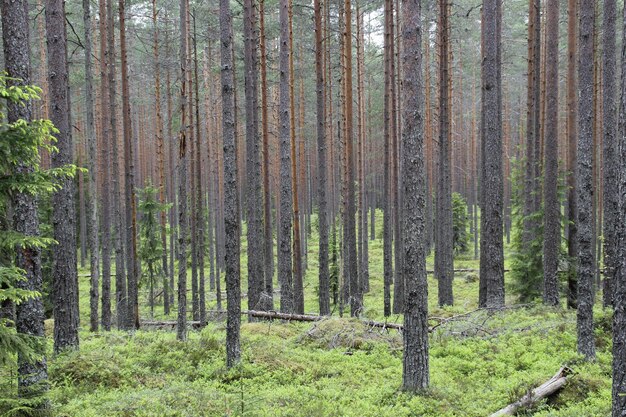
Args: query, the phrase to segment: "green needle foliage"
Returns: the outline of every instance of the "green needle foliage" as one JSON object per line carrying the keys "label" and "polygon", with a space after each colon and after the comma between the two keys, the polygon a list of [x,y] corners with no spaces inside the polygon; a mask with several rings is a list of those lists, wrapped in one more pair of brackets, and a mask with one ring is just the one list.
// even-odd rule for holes
{"label": "green needle foliage", "polygon": [[140,190],[140,200],[138,208],[141,214],[140,227],[140,242],[139,255],[143,265],[146,265],[146,269],[142,271],[142,284],[148,283],[150,291],[150,304],[152,315],[154,317],[154,306],[155,298],[154,293],[155,287],[159,278],[163,279],[166,273],[159,267],[155,267],[163,255],[163,246],[161,241],[159,217],[161,213],[167,210],[172,204],[161,204],[158,200],[157,195],[160,190],[149,183],[144,189]]}
{"label": "green needle foliage", "polygon": [[469,219],[467,215],[467,203],[461,194],[454,192],[452,196],[453,226],[453,248],[455,254],[462,254],[467,252],[469,248],[470,235],[468,231],[469,223]]}
{"label": "green needle foliage", "polygon": [[[7,123],[6,104],[25,105],[30,101],[39,99],[40,89],[34,86],[8,85],[15,81],[4,74],[0,74],[0,304],[12,303],[17,305],[27,300],[42,296],[39,292],[20,288],[19,283],[25,280],[24,271],[16,266],[14,262],[16,250],[22,248],[43,248],[55,242],[53,239],[39,236],[27,236],[12,230],[11,209],[12,199],[19,194],[26,194],[39,197],[57,190],[60,186],[58,180],[75,175],[76,167],[70,165],[60,168],[44,170],[40,167],[40,149],[55,153],[54,136],[56,130],[49,120],[17,121],[13,123]],[[26,359],[33,359],[43,353],[44,342],[35,337],[18,333],[12,320],[3,317],[0,321],[0,365],[6,365],[14,361],[17,354]]]}

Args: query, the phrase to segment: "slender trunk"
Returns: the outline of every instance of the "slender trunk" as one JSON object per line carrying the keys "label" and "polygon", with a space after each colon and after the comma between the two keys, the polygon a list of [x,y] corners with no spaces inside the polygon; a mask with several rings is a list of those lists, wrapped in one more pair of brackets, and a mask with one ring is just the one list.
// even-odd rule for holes
{"label": "slender trunk", "polygon": [[88,214],[90,226],[89,231],[90,273],[90,331],[97,331],[98,327],[99,267],[99,247],[98,234],[99,230],[97,202],[98,198],[97,181],[97,159],[94,114],[93,81],[93,74],[91,57],[92,53],[91,26],[92,26],[90,4],[89,0],[83,0],[83,10],[85,57],[85,136],[87,140],[89,159],[88,165],[89,173]]}
{"label": "slender trunk", "polygon": [[271,201],[270,178],[270,160],[269,137],[268,103],[267,92],[267,59],[265,29],[265,14],[264,10],[265,0],[259,0],[259,19],[260,41],[260,56],[261,90],[262,128],[263,158],[263,170],[264,210],[263,214],[264,230],[264,258],[265,262],[264,267],[265,276],[264,295],[268,300],[268,307],[273,308],[273,243],[272,224]]}
{"label": "slender trunk", "polygon": [[561,230],[560,219],[561,209],[558,194],[558,125],[559,121],[558,114],[559,81],[558,76],[558,44],[559,0],[547,0],[546,45],[546,54],[551,57],[546,63],[546,101],[544,155],[544,213],[543,268],[544,272],[543,283],[543,300],[546,305],[555,306],[559,304],[559,297],[557,272],[559,260]]}
{"label": "slender trunk", "polygon": [[137,235],[136,220],[135,175],[133,140],[133,133],[131,120],[130,95],[125,21],[126,21],[125,0],[119,0],[118,6],[119,20],[121,67],[122,101],[122,114],[125,157],[124,159],[125,183],[124,189],[125,193],[126,250],[126,263],[128,300],[127,329],[139,329],[138,284],[138,274],[136,235]]}
{"label": "slender trunk", "polygon": [[327,172],[327,154],[325,118],[326,114],[325,101],[325,80],[323,64],[324,42],[322,36],[322,9],[321,0],[314,0],[315,25],[316,77],[316,96],[318,163],[318,210],[319,244],[319,309],[320,315],[330,315],[330,290],[329,256],[328,215],[327,210],[328,205],[326,196],[327,186],[326,176]]}
{"label": "slender trunk", "polygon": [[616,256],[616,250],[619,244],[617,238],[617,225],[619,217],[619,185],[618,181],[619,163],[617,140],[617,106],[615,88],[616,54],[615,49],[616,13],[616,0],[605,0],[603,18],[603,55],[602,59],[603,79],[603,145],[603,191],[604,227],[603,231],[604,245],[604,273],[603,302],[605,307],[612,305],[613,293],[613,283],[619,260]]}
{"label": "slender trunk", "polygon": [[[391,167],[390,154],[391,138],[390,120],[391,112],[391,99],[390,95],[391,87],[391,52],[392,24],[393,10],[391,0],[385,0],[384,6],[385,10],[385,45],[384,49],[385,59],[384,111],[384,131],[383,135],[384,147],[383,194],[384,192],[383,203],[383,246],[384,268],[384,313],[385,317],[391,315],[391,299],[390,288],[393,278],[392,253],[392,221],[391,214],[392,208],[390,186]],[[394,287],[394,291],[398,290]]]}
{"label": "slender trunk", "polygon": [[580,2],[579,25],[578,108],[578,116],[577,168],[576,172],[577,186],[578,222],[578,307],[577,312],[578,352],[588,359],[593,359],[595,355],[595,349],[593,325],[593,310],[594,242],[592,236],[592,229],[593,217],[592,208],[593,186],[592,182],[593,102],[593,32],[595,11],[593,2]]}
{"label": "slender trunk", "polygon": [[289,92],[291,155],[291,175],[293,207],[293,312],[303,315],[304,309],[303,279],[302,268],[300,222],[297,166],[296,151],[297,143],[295,129],[295,98],[294,87],[295,81],[293,55],[293,5],[292,0],[290,0],[288,9],[289,41]]}
{"label": "slender trunk", "polygon": [[263,233],[264,233],[262,211],[263,207],[260,203],[262,199],[260,141],[258,125],[258,83],[257,18],[253,0],[244,0],[244,66],[246,121],[246,181],[247,189],[245,202],[246,208],[248,255],[247,259],[248,281],[248,309],[265,309],[264,300],[261,295],[265,287]]}
{"label": "slender trunk", "polygon": [[496,307],[504,305],[503,207],[502,148],[501,84],[500,59],[501,54],[500,35],[501,3],[497,0],[483,0],[483,49],[482,72],[483,70],[482,130],[482,197],[480,259],[480,271],[481,289],[484,291],[480,305],[488,307]]}
{"label": "slender trunk", "polygon": [[450,102],[452,98],[450,94],[451,86],[451,78],[449,60],[450,56],[449,35],[449,10],[447,0],[439,0],[439,23],[438,27],[439,53],[439,165],[437,188],[437,209],[435,260],[435,274],[438,281],[438,300],[440,306],[453,305],[453,292],[452,287],[454,270],[453,255],[452,193],[451,162],[451,121]]}
{"label": "slender trunk", "polygon": [[[163,128],[163,120],[161,106],[161,80],[160,76],[158,14],[156,0],[152,0],[152,7],[153,33],[153,46],[155,81],[155,100],[156,126],[157,158],[159,185],[159,200],[160,204],[166,204],[165,195],[166,188],[165,177],[165,168]],[[167,278],[169,269],[168,264],[166,216],[166,211],[162,210],[160,214],[160,221],[161,243],[163,252],[162,256],[163,280],[163,290],[164,314],[169,316],[170,308],[170,299],[169,292],[170,290]]]}
{"label": "slender trunk", "polygon": [[221,79],[222,83],[222,127],[225,165],[224,180],[224,214],[226,245],[226,274],[227,296],[227,334],[226,339],[227,367],[232,367],[238,364],[241,356],[240,339],[240,309],[240,241],[239,218],[239,201],[237,181],[237,161],[235,128],[234,79],[232,47],[232,20],[229,0],[220,0]]}
{"label": "slender trunk", "polygon": [[180,94],[180,110],[181,118],[178,148],[178,185],[179,189],[178,198],[178,223],[179,227],[178,240],[178,303],[177,340],[186,340],[187,336],[187,243],[188,226],[187,205],[187,150],[188,132],[187,117],[189,109],[187,109],[188,99],[188,79],[187,75],[188,67],[188,32],[187,28],[188,0],[180,0],[180,52],[180,77],[181,81]]}
{"label": "slender trunk", "polygon": [[577,0],[568,0],[568,41],[567,92],[567,134],[568,154],[567,183],[568,187],[567,216],[568,258],[569,256],[567,280],[567,307],[576,308],[577,281],[576,276],[576,264],[574,260],[578,253],[577,240],[577,206],[576,179],[575,175],[577,160],[576,146],[577,136],[577,128],[576,124],[577,112],[576,60],[577,38]]}

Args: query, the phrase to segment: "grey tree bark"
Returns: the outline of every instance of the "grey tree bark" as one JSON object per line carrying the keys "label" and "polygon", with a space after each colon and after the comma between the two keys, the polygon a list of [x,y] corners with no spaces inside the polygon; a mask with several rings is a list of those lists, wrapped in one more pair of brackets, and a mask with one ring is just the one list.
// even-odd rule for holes
{"label": "grey tree bark", "polygon": [[324,44],[322,30],[322,9],[320,0],[314,0],[315,27],[316,75],[317,142],[318,150],[318,210],[319,244],[319,309],[320,315],[330,315],[330,284],[329,261],[329,234],[327,206],[327,182],[326,178],[327,168],[326,122],[325,89],[324,83],[325,81],[323,64]]}
{"label": "grey tree bark", "polygon": [[102,314],[101,323],[103,328],[108,331],[111,329],[111,225],[110,172],[110,129],[108,72],[109,60],[106,0],[99,0],[99,23],[100,49],[99,53],[100,61],[100,107],[101,155],[102,171],[100,175],[102,179],[102,199],[101,210],[102,222],[101,235],[102,279]]}
{"label": "grey tree bark", "polygon": [[385,20],[384,73],[384,117],[383,138],[384,144],[383,195],[383,248],[384,290],[384,313],[385,317],[391,316],[391,292],[390,288],[393,280],[392,251],[392,242],[393,238],[391,210],[392,212],[392,205],[390,189],[391,162],[390,147],[390,137],[391,133],[390,128],[391,104],[390,89],[391,89],[390,66],[391,56],[390,45],[391,45],[393,12],[391,0],[385,0],[384,5]]}
{"label": "grey tree bark", "polygon": [[427,295],[428,291],[426,278],[425,245],[425,188],[424,142],[423,129],[424,125],[422,97],[423,93],[421,45],[422,42],[421,11],[420,0],[402,0],[401,7],[402,29],[402,85],[401,94],[403,114],[402,145],[402,154],[403,170],[402,183],[404,194],[403,236],[404,250],[403,274],[406,278],[403,341],[403,389],[409,391],[418,391],[428,388],[429,382]]}
{"label": "grey tree bark", "polygon": [[623,162],[626,157],[626,8],[624,8],[621,25],[623,29],[621,59],[621,78],[619,100],[619,128],[617,137],[618,143],[617,150],[622,162],[619,166],[618,176],[619,180],[618,187],[618,193],[619,211],[618,216],[614,218],[614,225],[617,236],[616,261],[615,265],[613,305],[614,309],[613,336],[613,375],[612,398],[612,417],[626,417],[626,396],[622,395],[626,392],[626,225],[624,219],[626,219],[626,166]]}
{"label": "grey tree bark", "polygon": [[557,187],[558,177],[558,144],[559,140],[558,133],[558,103],[559,89],[558,70],[559,0],[547,0],[546,7],[547,11],[546,24],[546,54],[551,58],[546,61],[546,97],[544,155],[544,225],[543,258],[544,279],[543,300],[545,304],[555,306],[559,304],[559,296],[557,272],[558,268],[560,247],[560,220],[561,210]]}
{"label": "grey tree bark", "polygon": [[179,207],[178,212],[179,219],[178,250],[178,301],[177,340],[186,340],[187,334],[187,264],[187,244],[188,226],[187,203],[187,147],[188,143],[187,108],[188,97],[187,72],[188,32],[187,28],[188,0],[180,0],[180,45],[179,58],[181,83],[180,92],[181,125],[179,133],[178,156],[178,185],[179,189],[178,198]]}
{"label": "grey tree bark", "polygon": [[135,181],[135,176],[132,121],[130,103],[130,94],[125,20],[126,20],[125,0],[119,0],[118,6],[119,20],[121,67],[122,104],[122,114],[124,145],[125,156],[124,160],[125,196],[125,225],[126,251],[125,256],[127,279],[127,289],[128,293],[127,302],[127,320],[126,325],[127,329],[139,329],[138,283],[139,271],[137,260],[137,243]]}
{"label": "grey tree bark", "polygon": [[90,4],[89,0],[83,0],[83,11],[85,58],[85,135],[88,146],[89,191],[88,195],[87,208],[90,225],[89,230],[88,242],[90,257],[90,330],[97,331],[99,326],[98,308],[99,286],[99,242],[98,237],[99,229],[97,200],[98,193],[96,180],[97,176],[97,166],[96,143],[94,115],[93,80],[93,74],[91,58],[92,51],[91,28],[91,15]]}
{"label": "grey tree bark", "polygon": [[438,281],[438,300],[440,306],[450,305],[454,303],[452,286],[454,273],[453,242],[452,197],[451,160],[450,106],[448,97],[450,90],[449,61],[450,51],[448,35],[449,31],[448,0],[439,0],[439,15],[438,36],[439,58],[439,152],[439,169],[437,185],[436,214],[437,212],[435,248],[435,275]]}
{"label": "grey tree bark", "polygon": [[[604,215],[603,229],[604,267],[603,303],[605,307],[612,305],[613,293],[613,284],[615,277],[615,272],[619,261],[616,255],[618,244],[616,229],[619,217],[619,185],[618,178],[620,162],[618,151],[617,136],[617,122],[616,118],[617,106],[615,90],[616,52],[616,0],[604,0],[603,25],[602,72],[603,86],[603,155],[603,190],[602,194]],[[620,164],[624,164],[623,159]]]}
{"label": "grey tree bark", "polygon": [[294,307],[291,237],[292,223],[292,187],[290,145],[289,84],[289,25],[288,18],[289,0],[280,0],[279,19],[280,23],[279,82],[279,129],[280,151],[280,229],[278,247],[278,275],[281,286],[281,293],[280,306],[281,312],[292,314]]}
{"label": "grey tree bark", "polygon": [[505,300],[504,293],[503,217],[503,194],[501,100],[501,75],[499,67],[501,54],[500,35],[501,4],[499,0],[483,0],[483,37],[482,84],[482,131],[483,153],[481,157],[483,167],[482,184],[482,199],[480,257],[480,273],[481,289],[485,292],[479,303],[481,307],[498,307],[504,305]]}
{"label": "grey tree bark", "polygon": [[[0,4],[2,27],[4,56],[7,75],[18,80],[10,82],[20,85],[29,85],[31,81],[31,73],[29,33],[28,0],[3,0]],[[21,397],[28,397],[41,394],[47,390],[47,363],[45,356],[38,360],[30,362],[21,357],[18,358],[18,392]],[[13,227],[16,232],[28,236],[39,236],[39,224],[36,197],[25,193],[16,193],[11,200],[13,211]],[[42,297],[25,300],[16,306],[15,324],[17,332],[44,338],[44,320],[45,316]],[[17,247],[16,266],[24,270],[26,280],[17,283],[18,287],[26,290],[42,292],[43,283],[41,265],[41,250],[36,247]],[[7,121],[12,124],[19,119],[30,121],[32,117],[32,106],[30,102],[23,105],[8,104]],[[20,166],[18,172],[29,172],[32,168]]]}
{"label": "grey tree bark", "polygon": [[[58,242],[53,248],[53,299],[55,324],[54,329],[54,351],[59,352],[66,349],[77,349],[79,344],[78,333],[79,322],[76,235],[75,184],[73,179],[63,179],[61,188],[52,195],[54,239]],[[48,78],[50,98],[50,119],[58,130],[56,135],[58,152],[52,155],[52,167],[60,167],[73,163],[73,148],[70,118],[70,104],[64,2],[60,0],[46,0],[45,7],[48,59]]]}
{"label": "grey tree bark", "polygon": [[235,112],[234,95],[234,73],[232,47],[233,38],[232,31],[232,19],[229,0],[220,0],[220,25],[221,59],[222,107],[222,128],[224,151],[224,205],[226,276],[227,298],[227,333],[226,337],[227,367],[232,367],[238,364],[241,358],[240,337],[241,307],[240,292],[240,259],[239,198],[237,180],[237,160],[234,112]]}
{"label": "grey tree bark", "polygon": [[[568,173],[567,177],[568,193],[567,215],[568,223],[567,233],[568,241],[568,256],[570,260],[574,259],[577,255],[578,248],[577,243],[577,209],[576,180],[575,175],[577,156],[576,150],[577,134],[577,95],[576,84],[577,32],[577,0],[568,0],[568,61],[567,96],[567,107],[568,115],[567,119],[568,151]],[[577,283],[576,274],[576,262],[570,261],[568,275],[567,304],[569,308],[576,308]]]}
{"label": "grey tree bark", "polygon": [[243,20],[244,38],[244,67],[246,122],[246,183],[247,187],[246,198],[246,208],[248,255],[247,259],[248,277],[248,309],[263,309],[261,294],[264,290],[264,262],[264,254],[263,239],[264,231],[263,227],[262,186],[261,181],[262,177],[260,153],[260,139],[258,121],[258,89],[259,85],[258,74],[258,55],[257,44],[258,40],[257,25],[257,17],[253,0],[244,0],[244,16]]}
{"label": "grey tree bark", "polygon": [[579,50],[578,73],[578,132],[577,153],[578,157],[576,174],[577,180],[578,224],[578,303],[577,316],[578,352],[588,359],[593,359],[595,355],[595,350],[593,324],[593,283],[595,267],[594,262],[594,242],[592,230],[594,219],[592,209],[593,187],[592,169],[593,157],[593,134],[592,130],[594,113],[593,106],[594,82],[593,78],[594,52],[593,33],[595,14],[595,8],[593,2],[581,2],[579,10]]}

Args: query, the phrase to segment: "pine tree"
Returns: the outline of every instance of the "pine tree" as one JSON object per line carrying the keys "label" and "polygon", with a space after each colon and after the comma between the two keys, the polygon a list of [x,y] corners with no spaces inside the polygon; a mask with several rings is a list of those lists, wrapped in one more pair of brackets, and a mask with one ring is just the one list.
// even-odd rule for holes
{"label": "pine tree", "polygon": [[403,274],[406,278],[406,294],[404,314],[403,353],[403,390],[416,391],[426,389],[429,384],[427,296],[426,266],[425,259],[425,174],[423,132],[423,105],[421,101],[423,86],[421,45],[422,41],[421,12],[420,0],[402,0],[402,38],[403,42],[402,69],[403,74],[401,95],[403,112],[402,153],[405,174],[402,178],[402,187],[404,191],[404,201],[403,234],[404,246],[407,250],[403,265]]}
{"label": "pine tree", "polygon": [[[52,199],[54,232],[53,236],[57,243],[53,248],[53,269],[54,329],[54,351],[59,352],[66,349],[77,349],[79,344],[78,333],[79,322],[76,236],[75,183],[67,178],[62,181],[62,188],[54,192]],[[56,135],[58,152],[52,155],[52,168],[59,168],[73,163],[73,146],[71,132],[70,111],[69,82],[65,20],[65,9],[63,0],[46,0],[46,31],[48,39],[48,74],[50,93],[50,117],[57,130]]]}
{"label": "pine tree", "polygon": [[234,92],[234,73],[232,47],[233,36],[232,31],[232,19],[229,0],[220,0],[221,79],[222,89],[222,127],[225,169],[224,174],[224,219],[226,240],[225,244],[227,301],[227,333],[226,337],[227,367],[232,367],[238,364],[241,358],[240,337],[240,313],[241,309],[240,300],[240,260],[239,197],[237,181],[237,165]]}

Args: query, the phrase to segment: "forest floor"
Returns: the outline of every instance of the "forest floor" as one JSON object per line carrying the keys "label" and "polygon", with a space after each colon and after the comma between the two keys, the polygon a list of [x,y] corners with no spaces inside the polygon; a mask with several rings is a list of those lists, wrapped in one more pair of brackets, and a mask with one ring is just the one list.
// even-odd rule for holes
{"label": "forest floor", "polygon": [[[367,327],[356,319],[334,317],[320,322],[248,322],[242,317],[242,366],[232,370],[225,369],[225,322],[216,320],[200,331],[190,331],[188,342],[177,342],[175,332],[163,330],[143,330],[130,334],[118,331],[91,333],[86,330],[89,320],[89,286],[87,277],[81,277],[81,343],[79,351],[62,354],[48,359],[51,386],[50,397],[57,416],[275,416],[487,416],[517,399],[555,374],[561,366],[568,365],[574,372],[559,395],[517,415],[590,417],[610,415],[611,381],[611,315],[598,306],[595,311],[597,362],[587,363],[576,352],[576,312],[537,305],[516,306],[515,297],[507,296],[507,305],[514,306],[500,311],[476,311],[479,286],[474,273],[459,273],[454,280],[455,307],[437,307],[437,282],[429,274],[429,314],[432,326],[441,323],[442,318],[463,315],[440,325],[432,332],[430,340],[431,389],[422,395],[412,396],[400,391],[402,372],[402,343],[400,334],[394,330]],[[383,320],[382,239],[370,241],[370,291],[365,297],[365,318]],[[306,313],[317,314],[317,236],[312,232],[305,286]],[[479,264],[469,255],[455,259],[455,268],[477,268]],[[149,308],[143,291],[141,317],[148,320]],[[208,296],[208,309],[215,309],[215,295]],[[387,321],[402,322],[401,315],[393,315]],[[157,306],[157,319],[164,319],[161,306]],[[428,258],[428,269],[432,269],[432,256]],[[246,271],[244,254],[242,273]],[[244,232],[242,254],[246,245]]]}

